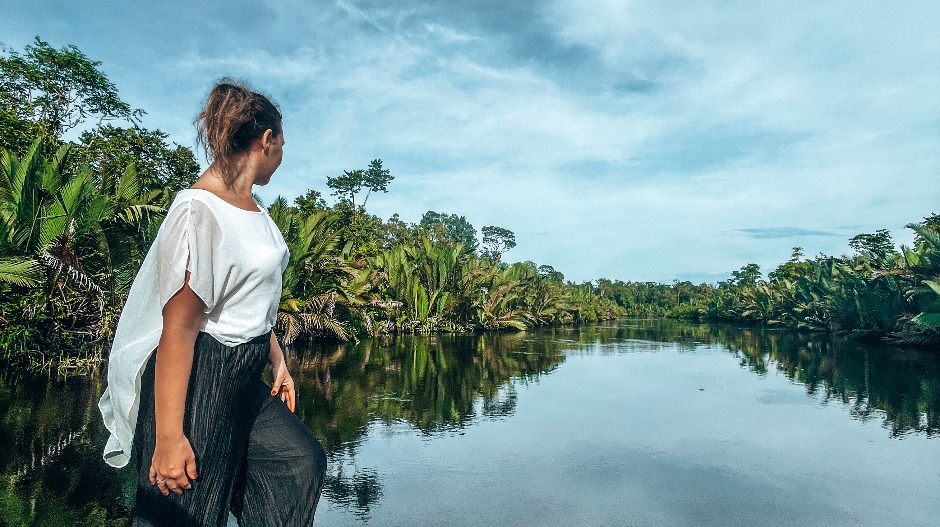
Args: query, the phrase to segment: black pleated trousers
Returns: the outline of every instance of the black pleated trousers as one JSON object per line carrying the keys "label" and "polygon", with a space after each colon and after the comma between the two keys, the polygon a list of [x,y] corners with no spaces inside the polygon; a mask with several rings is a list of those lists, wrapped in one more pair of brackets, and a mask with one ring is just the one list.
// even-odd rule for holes
{"label": "black pleated trousers", "polygon": [[202,331],[196,340],[184,418],[184,433],[194,450],[198,477],[180,497],[171,492],[167,497],[149,483],[149,470],[155,446],[154,368],[157,351],[148,361],[142,378],[141,399],[133,447],[138,482],[131,522],[132,526],[225,527],[230,510],[243,527],[307,527],[312,525],[325,474],[326,460],[323,448],[307,428],[261,380],[262,371],[268,362],[270,335],[266,334],[234,347],[228,347]]}

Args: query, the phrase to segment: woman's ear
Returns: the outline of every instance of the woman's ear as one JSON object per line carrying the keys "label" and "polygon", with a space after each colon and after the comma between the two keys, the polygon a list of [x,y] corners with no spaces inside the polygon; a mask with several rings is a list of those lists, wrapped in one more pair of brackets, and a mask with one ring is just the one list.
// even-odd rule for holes
{"label": "woman's ear", "polygon": [[272,129],[267,129],[260,138],[260,144],[266,155],[270,146],[275,142],[274,133]]}

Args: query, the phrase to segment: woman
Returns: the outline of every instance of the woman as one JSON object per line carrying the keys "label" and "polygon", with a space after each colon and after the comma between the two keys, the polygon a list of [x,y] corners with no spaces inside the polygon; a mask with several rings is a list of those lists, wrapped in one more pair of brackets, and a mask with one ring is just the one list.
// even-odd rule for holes
{"label": "woman", "polygon": [[[252,197],[252,186],[267,184],[281,161],[284,142],[280,112],[268,98],[225,78],[215,85],[196,121],[200,141],[212,163],[190,189],[179,191],[134,281],[117,328],[108,367],[108,386],[98,403],[110,435],[103,455],[107,463],[120,468],[135,457],[138,482],[132,525],[225,526],[230,509],[243,526],[309,526],[312,522],[323,481],[326,461],[322,447],[293,412],[297,392],[273,331],[289,251],[276,225]],[[273,387],[269,389],[260,379],[266,364],[272,369]]]}

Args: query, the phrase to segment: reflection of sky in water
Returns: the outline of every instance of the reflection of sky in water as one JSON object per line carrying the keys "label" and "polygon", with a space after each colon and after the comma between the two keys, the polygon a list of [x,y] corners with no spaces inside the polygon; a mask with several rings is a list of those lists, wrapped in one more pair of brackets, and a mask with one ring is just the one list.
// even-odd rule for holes
{"label": "reflection of sky in water", "polygon": [[[503,419],[475,421],[458,432],[427,436],[408,426],[373,423],[355,453],[354,470],[375,475],[383,493],[364,516],[357,508],[324,499],[317,521],[325,525],[491,526],[606,525],[668,526],[791,525],[849,526],[932,525],[940,513],[940,450],[923,434],[892,440],[879,419],[861,421],[850,418],[843,404],[825,404],[823,396],[807,397],[806,388],[772,368],[761,376],[741,368],[741,361],[719,346],[700,346],[690,352],[687,345],[636,341],[572,344],[567,360],[552,373],[513,387],[513,413]],[[480,402],[475,415],[485,415]]]}

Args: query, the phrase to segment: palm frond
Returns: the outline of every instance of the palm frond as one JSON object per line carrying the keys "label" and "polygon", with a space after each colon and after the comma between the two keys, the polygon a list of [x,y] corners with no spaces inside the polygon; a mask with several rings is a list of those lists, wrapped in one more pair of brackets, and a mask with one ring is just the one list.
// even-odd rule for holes
{"label": "palm frond", "polygon": [[13,257],[0,258],[0,282],[22,287],[36,287],[39,283],[42,277],[42,268],[40,263],[31,258]]}

